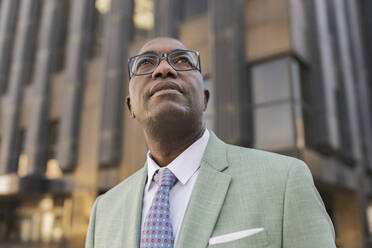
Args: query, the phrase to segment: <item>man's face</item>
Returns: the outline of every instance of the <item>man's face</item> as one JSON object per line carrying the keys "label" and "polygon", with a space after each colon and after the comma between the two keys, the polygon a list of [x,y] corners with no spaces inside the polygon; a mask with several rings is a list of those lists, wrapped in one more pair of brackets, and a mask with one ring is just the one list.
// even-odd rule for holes
{"label": "man's face", "polygon": [[[162,121],[182,119],[187,120],[191,118],[202,118],[202,113],[206,109],[209,96],[208,90],[204,89],[203,81],[201,73],[197,70],[187,71],[176,71],[169,65],[167,61],[163,58],[158,66],[152,74],[132,77],[129,83],[129,97],[127,97],[127,105],[132,115],[141,123],[145,124],[154,121]],[[157,38],[146,43],[142,48],[139,53],[154,52],[158,54],[171,52],[177,49],[187,49],[180,41],[169,38]]]}

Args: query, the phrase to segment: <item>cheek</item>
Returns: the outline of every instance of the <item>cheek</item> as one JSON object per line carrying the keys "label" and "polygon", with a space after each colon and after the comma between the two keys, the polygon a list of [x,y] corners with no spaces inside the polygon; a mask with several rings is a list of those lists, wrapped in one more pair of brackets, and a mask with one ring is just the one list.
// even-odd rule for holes
{"label": "cheek", "polygon": [[143,96],[144,98],[144,93],[143,95],[144,89],[144,83],[141,81],[139,81],[133,80],[129,86],[129,92],[131,99],[132,106],[133,110],[137,111],[141,109],[144,101]]}
{"label": "cheek", "polygon": [[198,86],[193,87],[192,92],[193,90],[192,104],[198,108],[199,109],[203,110],[204,108],[204,87],[201,87],[197,85]]}
{"label": "cheek", "polygon": [[144,108],[144,102],[141,96],[141,94],[137,93],[138,94],[134,94],[135,100],[134,106],[134,110],[138,113],[138,112],[142,112]]}
{"label": "cheek", "polygon": [[131,104],[131,108],[132,110],[135,114],[138,113],[140,106],[139,108],[140,102],[140,101],[139,97],[138,92],[135,88],[131,88],[129,91],[129,95],[131,100],[130,102]]}

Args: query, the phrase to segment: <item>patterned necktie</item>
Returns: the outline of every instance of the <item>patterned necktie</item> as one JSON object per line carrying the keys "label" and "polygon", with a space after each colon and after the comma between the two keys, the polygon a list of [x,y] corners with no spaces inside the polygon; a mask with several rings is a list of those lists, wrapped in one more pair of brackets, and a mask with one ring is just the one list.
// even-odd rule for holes
{"label": "patterned necktie", "polygon": [[177,179],[173,173],[167,168],[159,170],[155,177],[155,181],[159,187],[153,199],[152,204],[147,214],[142,231],[141,236],[141,248],[174,248],[174,239],[172,227],[170,220],[170,215],[169,192],[172,187],[175,183]]}

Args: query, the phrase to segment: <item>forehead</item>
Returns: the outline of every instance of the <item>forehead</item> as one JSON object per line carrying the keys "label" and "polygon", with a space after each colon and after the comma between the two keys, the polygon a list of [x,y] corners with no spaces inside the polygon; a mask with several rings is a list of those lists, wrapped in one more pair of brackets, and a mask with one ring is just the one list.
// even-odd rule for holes
{"label": "forehead", "polygon": [[148,52],[163,53],[167,53],[177,49],[187,49],[185,45],[181,42],[175,39],[167,38],[158,38],[149,41],[142,47],[138,54],[140,54]]}

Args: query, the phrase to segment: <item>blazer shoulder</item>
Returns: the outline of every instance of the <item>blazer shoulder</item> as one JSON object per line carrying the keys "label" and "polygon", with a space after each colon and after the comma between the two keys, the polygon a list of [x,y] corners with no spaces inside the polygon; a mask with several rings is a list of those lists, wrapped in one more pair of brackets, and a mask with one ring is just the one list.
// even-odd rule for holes
{"label": "blazer shoulder", "polygon": [[248,169],[258,168],[270,170],[273,172],[275,171],[288,172],[295,167],[299,168],[302,167],[308,167],[302,160],[292,157],[272,152],[257,149],[249,148],[227,144],[227,158],[230,166],[236,167],[243,166]]}
{"label": "blazer shoulder", "polygon": [[271,152],[260,150],[235,146],[231,145],[227,145],[227,161],[229,165],[226,171],[232,178],[235,186],[234,188],[237,192],[243,188],[248,189],[247,184],[251,185],[251,187],[257,194],[262,196],[265,195],[264,199],[277,199],[277,206],[280,206],[280,202],[282,202],[287,185],[289,180],[294,177],[299,177],[312,180],[310,171],[305,163],[299,159]]}

